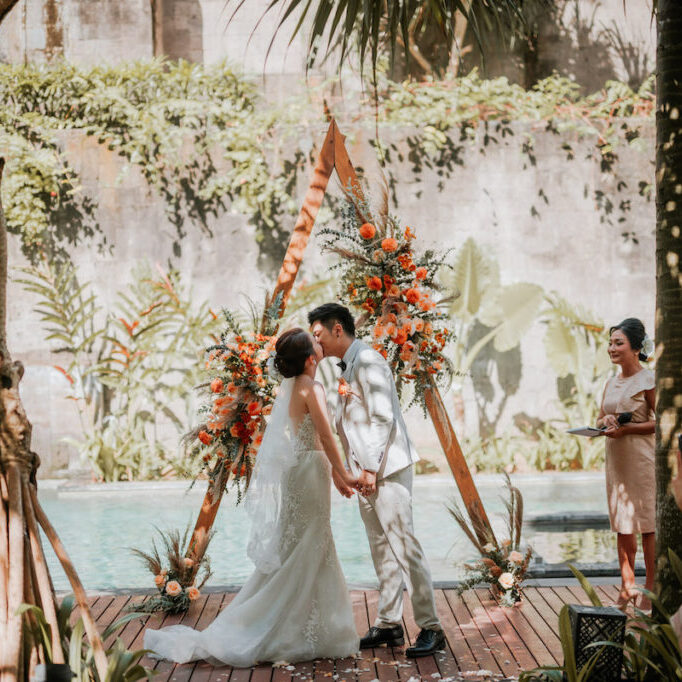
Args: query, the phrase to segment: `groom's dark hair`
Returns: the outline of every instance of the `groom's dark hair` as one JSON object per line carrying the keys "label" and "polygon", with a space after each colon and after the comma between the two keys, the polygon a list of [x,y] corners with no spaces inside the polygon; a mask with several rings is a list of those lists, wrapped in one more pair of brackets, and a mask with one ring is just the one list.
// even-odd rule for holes
{"label": "groom's dark hair", "polygon": [[355,325],[353,317],[349,309],[337,303],[325,303],[315,308],[308,313],[308,319],[309,325],[319,322],[324,325],[327,329],[331,330],[337,321],[349,336],[355,337]]}

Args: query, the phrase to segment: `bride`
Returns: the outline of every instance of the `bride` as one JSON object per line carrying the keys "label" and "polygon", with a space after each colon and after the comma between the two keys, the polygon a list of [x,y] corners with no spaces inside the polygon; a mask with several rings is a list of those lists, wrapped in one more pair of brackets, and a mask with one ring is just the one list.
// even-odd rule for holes
{"label": "bride", "polygon": [[319,658],[341,658],[357,653],[359,644],[349,596],[333,540],[330,523],[330,468],[340,489],[349,497],[357,482],[346,470],[336,445],[328,417],[324,389],[314,378],[318,361],[323,357],[321,347],[307,332],[297,327],[282,334],[276,344],[275,366],[283,378],[258,455],[245,503],[252,524],[247,551],[256,568],[235,598],[204,631],[178,625],[144,632],[144,646],[158,656],[180,663],[201,659],[237,667],[250,667],[260,662],[284,660],[294,662]]}

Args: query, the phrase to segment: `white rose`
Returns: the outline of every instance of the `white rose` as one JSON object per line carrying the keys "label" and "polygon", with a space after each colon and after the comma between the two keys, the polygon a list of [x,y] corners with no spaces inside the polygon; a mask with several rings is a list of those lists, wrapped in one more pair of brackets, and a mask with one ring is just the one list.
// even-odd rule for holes
{"label": "white rose", "polygon": [[510,572],[502,573],[498,579],[499,584],[506,590],[510,589],[514,584],[514,577]]}
{"label": "white rose", "polygon": [[520,552],[516,551],[511,551],[508,557],[508,558],[511,562],[520,564],[523,560],[523,556]]}

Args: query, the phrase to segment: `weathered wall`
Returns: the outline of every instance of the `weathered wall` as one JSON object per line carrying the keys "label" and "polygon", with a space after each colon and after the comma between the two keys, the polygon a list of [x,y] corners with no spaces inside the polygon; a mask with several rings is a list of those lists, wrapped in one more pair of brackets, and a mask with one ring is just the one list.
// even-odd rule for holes
{"label": "weathered wall", "polygon": [[[270,46],[271,36],[280,19],[280,9],[269,12],[254,32],[266,2],[246,2],[228,28],[227,23],[238,3],[224,0],[154,0],[160,14],[157,29],[157,46],[155,51],[151,0],[21,0],[0,28],[0,60],[15,62],[48,60],[62,56],[82,64],[115,63],[148,57],[156,53],[198,62],[211,63],[225,59],[240,64],[245,73],[263,75],[269,93],[291,93],[292,86],[299,88],[304,75],[307,33],[305,25],[290,46],[288,36],[298,17],[289,17],[279,36]],[[653,70],[655,51],[654,25],[651,19],[651,0],[624,3],[620,0],[578,0],[564,3],[563,28],[554,25],[541,27],[537,63],[543,77],[557,70],[571,76],[591,91],[602,86],[605,79],[616,77],[626,81],[643,71],[644,76]],[[487,67],[491,76],[506,75],[515,81],[523,81],[522,64],[505,53],[501,58],[490,53]],[[330,62],[314,71],[334,74],[336,66]],[[358,78],[349,68],[347,88]],[[465,41],[473,47],[473,38]]]}
{"label": "weathered wall", "polygon": [[[652,180],[653,125],[643,127],[644,151],[619,148],[618,177],[601,172],[597,162],[585,159],[594,141],[575,142],[568,133],[561,138],[528,124],[514,124],[514,135],[499,139],[482,153],[480,146],[462,149],[462,166],[456,166],[448,178],[428,170],[416,178],[408,162],[390,168],[397,177],[398,217],[416,230],[422,245],[457,246],[471,235],[500,261],[502,282],[532,281],[596,312],[610,325],[627,316],[638,316],[652,330],[654,307],[654,207],[636,193],[639,180]],[[98,202],[100,224],[114,252],[103,256],[90,246],[81,246],[74,255],[82,280],[92,279],[104,307],[129,278],[131,266],[142,258],[165,265],[170,259],[191,285],[198,300],[207,299],[214,309],[239,304],[238,292],[260,301],[275,275],[258,269],[258,252],[246,217],[227,212],[211,220],[212,238],[192,226],[183,242],[181,257],[174,258],[171,245],[176,235],[158,196],[148,188],[135,168],[126,168],[120,158],[77,132],[63,137],[69,159],[83,181],[85,190]],[[9,292],[9,343],[13,353],[27,365],[22,394],[34,427],[34,447],[45,459],[44,473],[66,463],[69,453],[60,438],[79,432],[74,404],[64,399],[67,382],[52,366],[63,361],[49,354],[39,320],[30,310],[34,300],[13,280]],[[556,394],[554,375],[547,365],[542,344],[542,326],[537,323],[522,343],[523,378],[518,393],[509,399],[498,428],[510,428],[513,415],[520,411],[539,416],[551,415]],[[595,205],[594,191],[600,189],[617,201],[631,199],[631,210],[623,214],[624,223],[602,223],[605,214]],[[436,437],[417,412],[410,416],[412,435],[429,458],[438,451]],[[306,256],[302,277],[324,273],[328,262],[314,236]],[[359,129],[343,128],[349,134],[351,159],[368,158],[367,134]],[[406,140],[413,130],[383,130],[382,137],[406,152]],[[518,150],[525,133],[532,133],[535,139],[535,166]],[[477,422],[473,395],[466,389],[467,433],[475,433]],[[574,145],[575,159],[569,162],[559,150],[564,140]],[[324,126],[301,132],[300,138],[323,139]],[[11,261],[14,265],[22,263],[16,238],[11,240]],[[633,231],[639,243],[622,239],[623,231]],[[619,179],[627,184],[619,194],[614,187]],[[300,201],[305,190],[304,182],[297,190]]]}

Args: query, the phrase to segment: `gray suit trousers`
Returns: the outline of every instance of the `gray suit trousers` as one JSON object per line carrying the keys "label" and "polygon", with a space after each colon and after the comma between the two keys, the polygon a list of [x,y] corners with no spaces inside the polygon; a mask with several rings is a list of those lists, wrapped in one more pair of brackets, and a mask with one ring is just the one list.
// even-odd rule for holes
{"label": "gray suit trousers", "polygon": [[413,470],[411,465],[391,475],[378,480],[376,492],[368,498],[358,496],[361,516],[365,525],[374,564],[380,587],[377,619],[373,625],[380,627],[387,627],[401,623],[403,606],[403,590],[405,585],[411,600],[416,624],[422,628],[441,629],[436,610],[431,576],[422,547],[414,534],[412,508],[412,492]]}

